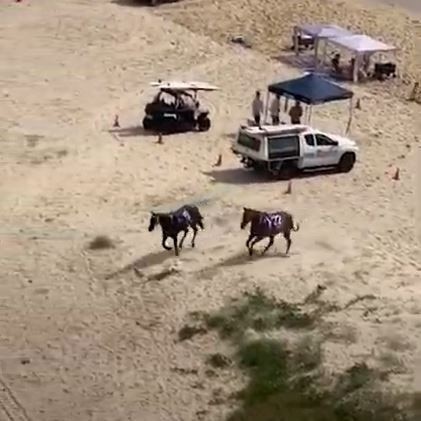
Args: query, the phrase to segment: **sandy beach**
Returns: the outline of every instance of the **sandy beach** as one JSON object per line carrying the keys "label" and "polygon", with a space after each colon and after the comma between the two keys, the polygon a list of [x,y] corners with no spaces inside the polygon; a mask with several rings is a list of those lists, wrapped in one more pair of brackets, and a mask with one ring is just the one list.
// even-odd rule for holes
{"label": "sandy beach", "polygon": [[[417,220],[417,171],[420,161],[420,105],[407,101],[413,82],[420,78],[421,23],[402,9],[340,1],[271,1],[244,0],[220,1],[186,0],[151,9],[116,0],[71,0],[56,3],[26,0],[0,3],[0,50],[7,59],[0,62],[0,140],[1,148],[0,185],[0,370],[0,420],[85,421],[194,421],[205,410],[207,420],[223,420],[233,404],[210,405],[215,389],[228,396],[244,381],[234,369],[209,378],[202,361],[205,355],[223,347],[212,334],[190,342],[176,343],[177,334],[190,311],[218,309],[228,298],[257,286],[286,301],[300,301],[318,285],[327,287],[323,298],[340,306],[360,295],[371,295],[373,299],[329,316],[329,323],[342,332],[354,332],[350,342],[338,339],[325,343],[326,367],[333,371],[363,360],[376,365],[385,354],[399,367],[391,377],[391,386],[409,391],[421,387],[416,381],[421,365],[421,258]],[[350,174],[321,175],[292,181],[292,195],[285,195],[286,183],[259,180],[244,171],[230,149],[230,142],[240,123],[245,123],[255,89],[265,90],[268,83],[299,75],[300,71],[275,58],[290,41],[292,24],[302,21],[329,21],[374,35],[401,48],[398,58],[401,77],[397,81],[351,86],[362,107],[356,111],[350,136],[358,142],[361,156]],[[209,107],[213,125],[209,132],[166,136],[162,145],[139,129],[144,106],[155,93],[148,83],[158,79],[202,80],[219,86],[222,90],[203,95],[202,101]],[[242,206],[271,210],[288,209],[302,226],[294,235],[290,258],[282,258],[284,240],[278,239],[267,257],[249,261],[244,244],[247,234],[239,229]],[[186,246],[179,259],[161,248],[160,232],[147,232],[150,210],[171,210],[186,202],[199,203],[207,228],[197,236],[197,249]],[[314,113],[314,126],[342,134],[347,120],[347,104],[323,105]],[[88,250],[87,244],[98,234],[112,238],[116,247],[108,250]],[[250,39],[254,48],[246,49],[226,43],[230,36],[242,34]],[[116,113],[120,117],[121,133],[109,134]],[[173,275],[153,281],[154,275],[175,267]],[[221,167],[212,168],[219,154],[223,154]],[[391,180],[397,166],[400,170],[400,181]]]}
{"label": "sandy beach", "polygon": [[396,6],[407,9],[410,12],[417,13],[417,14],[421,13],[421,6],[419,2],[415,0],[379,0],[379,3],[382,3],[389,6]]}

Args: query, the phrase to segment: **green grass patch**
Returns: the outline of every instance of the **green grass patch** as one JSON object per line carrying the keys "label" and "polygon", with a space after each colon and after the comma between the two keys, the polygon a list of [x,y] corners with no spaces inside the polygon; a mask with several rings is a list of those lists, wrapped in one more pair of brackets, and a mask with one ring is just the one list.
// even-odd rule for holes
{"label": "green grass patch", "polygon": [[[223,339],[229,340],[236,350],[231,360],[248,375],[249,380],[246,386],[236,394],[241,406],[227,417],[227,421],[411,421],[420,420],[420,411],[415,415],[409,411],[409,397],[393,396],[383,390],[388,374],[373,370],[365,364],[356,364],[334,379],[327,378],[323,368],[323,344],[315,339],[314,330],[324,313],[319,307],[309,312],[305,311],[306,304],[292,304],[267,297],[260,289],[252,294],[248,294],[217,312],[209,315],[195,314],[195,320],[201,319],[205,330],[216,330]],[[292,343],[274,338],[266,333],[278,330],[282,327],[297,330],[302,336],[301,340]],[[207,359],[213,369],[225,368],[228,364],[227,360],[217,353]],[[257,333],[252,340],[247,332],[251,329]]]}
{"label": "green grass patch", "polygon": [[237,337],[241,337],[246,330],[250,328],[259,332],[269,331],[281,327],[300,329],[309,329],[313,328],[318,317],[317,315],[303,312],[300,305],[288,303],[283,301],[277,301],[270,297],[267,297],[259,288],[253,293],[246,293],[242,300],[232,305],[228,305],[216,313],[204,317],[205,323],[208,329],[216,329],[223,339]]}

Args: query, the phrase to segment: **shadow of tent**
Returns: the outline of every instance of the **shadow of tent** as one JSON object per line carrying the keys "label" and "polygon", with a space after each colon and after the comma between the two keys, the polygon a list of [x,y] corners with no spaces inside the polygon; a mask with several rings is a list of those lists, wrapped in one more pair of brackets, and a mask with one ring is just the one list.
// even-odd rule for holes
{"label": "shadow of tent", "polygon": [[302,56],[297,56],[290,52],[287,52],[271,57],[275,60],[292,67],[297,68],[306,72],[311,72],[315,70],[314,61],[314,56],[312,55],[305,56],[301,55]]}

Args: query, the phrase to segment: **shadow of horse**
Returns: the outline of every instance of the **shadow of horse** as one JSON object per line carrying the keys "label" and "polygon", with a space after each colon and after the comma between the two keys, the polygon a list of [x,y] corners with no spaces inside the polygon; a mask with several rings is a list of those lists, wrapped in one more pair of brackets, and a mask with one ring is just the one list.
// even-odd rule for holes
{"label": "shadow of horse", "polygon": [[106,275],[105,278],[107,280],[111,279],[129,272],[133,270],[141,270],[150,267],[158,265],[163,263],[170,258],[175,256],[171,251],[161,250],[163,251],[153,252],[149,253],[113,272]]}
{"label": "shadow of horse", "polygon": [[248,265],[256,261],[280,258],[287,258],[291,255],[287,255],[284,253],[271,253],[269,252],[264,255],[257,253],[251,258],[246,250],[244,250],[232,255],[209,266],[205,267],[198,272],[204,276],[204,277],[209,278],[214,277],[218,269]]}
{"label": "shadow of horse", "polygon": [[280,253],[272,254],[269,252],[263,255],[257,253],[251,257],[249,256],[247,250],[243,251],[245,252],[240,252],[225,259],[215,265],[216,266],[221,268],[238,266],[246,264],[251,263],[258,260],[264,260],[278,258],[286,258],[290,256],[284,253]]}

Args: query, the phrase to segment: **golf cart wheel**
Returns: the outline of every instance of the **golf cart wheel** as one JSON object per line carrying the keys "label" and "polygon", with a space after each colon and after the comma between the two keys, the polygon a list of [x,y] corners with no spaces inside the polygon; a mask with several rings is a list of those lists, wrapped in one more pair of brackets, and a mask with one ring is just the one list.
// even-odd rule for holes
{"label": "golf cart wheel", "polygon": [[343,173],[346,173],[351,171],[355,163],[355,155],[352,153],[345,153],[341,158],[339,163],[338,166],[339,171]]}
{"label": "golf cart wheel", "polygon": [[205,117],[206,118],[199,118],[198,121],[198,127],[199,131],[207,131],[209,130],[211,126],[211,122],[209,118]]}
{"label": "golf cart wheel", "polygon": [[143,120],[142,124],[144,129],[145,130],[150,131],[148,130],[152,130],[152,123],[151,119],[145,117]]}

